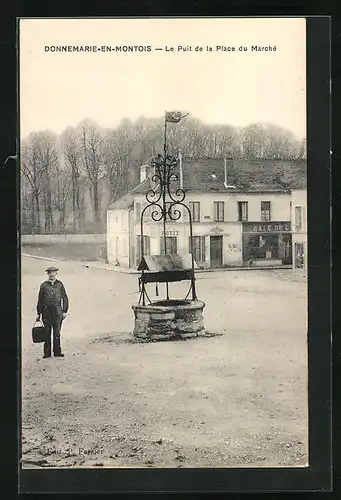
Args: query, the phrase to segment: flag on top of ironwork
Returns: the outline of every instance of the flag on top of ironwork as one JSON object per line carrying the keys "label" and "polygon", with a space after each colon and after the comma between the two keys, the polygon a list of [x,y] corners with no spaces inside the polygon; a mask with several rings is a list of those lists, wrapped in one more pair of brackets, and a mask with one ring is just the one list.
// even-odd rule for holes
{"label": "flag on top of ironwork", "polygon": [[173,123],[179,123],[181,119],[187,116],[189,114],[183,114],[182,112],[178,111],[169,111],[165,113],[165,116],[166,122]]}

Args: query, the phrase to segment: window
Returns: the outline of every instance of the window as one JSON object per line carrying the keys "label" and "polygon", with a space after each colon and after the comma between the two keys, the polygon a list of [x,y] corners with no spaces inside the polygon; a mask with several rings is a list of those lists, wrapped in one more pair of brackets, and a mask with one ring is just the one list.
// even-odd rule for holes
{"label": "window", "polygon": [[[142,254],[141,253],[141,235],[137,235],[136,256],[136,265],[138,266],[140,263]],[[151,237],[143,235],[143,251],[144,255],[150,255],[150,238]]]}
{"label": "window", "polygon": [[214,221],[217,222],[223,222],[224,220],[224,202],[214,202]]}
{"label": "window", "polygon": [[301,231],[302,229],[302,207],[300,206],[296,206],[295,209],[295,231]]}
{"label": "window", "polygon": [[262,222],[266,222],[271,221],[271,202],[267,201],[262,201],[261,204],[261,220]]}
{"label": "window", "polygon": [[171,222],[172,221],[176,221],[180,219],[178,211],[179,212],[180,210],[180,206],[174,204],[171,209],[171,217],[169,216],[168,211],[173,202],[167,202],[165,203],[166,209],[166,219]]}
{"label": "window", "polygon": [[238,202],[238,221],[242,222],[243,221],[248,221],[248,202]]}
{"label": "window", "polygon": [[205,262],[205,237],[203,236],[196,236],[192,237],[192,249],[191,246],[191,240],[189,236],[189,251],[191,254],[191,249],[193,254],[194,259],[197,263],[201,263]]}
{"label": "window", "polygon": [[166,237],[166,251],[165,253],[164,242],[164,238],[163,235],[160,239],[160,251],[161,255],[168,254],[177,254],[177,237],[169,236]]}
{"label": "window", "polygon": [[200,222],[200,202],[189,202],[189,207],[191,214],[192,218],[192,222]]}

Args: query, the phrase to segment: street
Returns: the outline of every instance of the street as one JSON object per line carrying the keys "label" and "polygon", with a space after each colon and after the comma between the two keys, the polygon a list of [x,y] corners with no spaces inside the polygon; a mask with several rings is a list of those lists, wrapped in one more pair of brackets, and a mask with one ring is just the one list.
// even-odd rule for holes
{"label": "street", "polygon": [[[143,344],[132,343],[133,316],[132,305],[139,301],[137,276],[83,267],[78,263],[53,261],[60,269],[58,277],[63,281],[70,299],[70,310],[62,329],[62,342],[65,358],[42,359],[42,344],[32,344],[31,334],[39,285],[45,278],[46,261],[22,257],[22,467],[90,466],[177,467],[281,466],[304,466],[308,463],[307,372],[306,318],[307,314],[307,284],[305,280],[293,277],[292,270],[230,271],[197,273],[197,295],[206,305],[204,312],[205,326],[211,337],[184,341]],[[187,292],[187,283],[172,284],[170,288],[171,298],[184,298]],[[150,285],[151,297],[155,298],[155,286]],[[160,299],[164,289],[160,286]]]}

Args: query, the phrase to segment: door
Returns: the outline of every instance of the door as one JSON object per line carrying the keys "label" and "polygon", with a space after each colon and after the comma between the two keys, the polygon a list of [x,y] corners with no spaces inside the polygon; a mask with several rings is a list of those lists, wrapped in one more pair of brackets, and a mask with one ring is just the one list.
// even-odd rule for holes
{"label": "door", "polygon": [[283,264],[292,264],[292,252],[291,239],[291,235],[289,234],[283,234],[281,238],[282,242],[281,243],[281,250],[279,256],[282,260]]}
{"label": "door", "polygon": [[304,268],[304,245],[301,243],[295,243],[295,268]]}
{"label": "door", "polygon": [[262,255],[262,258],[271,259],[278,259],[278,234],[263,234],[262,237],[263,252],[266,255]]}
{"label": "door", "polygon": [[221,236],[210,236],[210,261],[211,267],[215,268],[219,268],[222,267],[223,261],[222,257],[223,255],[223,237]]}

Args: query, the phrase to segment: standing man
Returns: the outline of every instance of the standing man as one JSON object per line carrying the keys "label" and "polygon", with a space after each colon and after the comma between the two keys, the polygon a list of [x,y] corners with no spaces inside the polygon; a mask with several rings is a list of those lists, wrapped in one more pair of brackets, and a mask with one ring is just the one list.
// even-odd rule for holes
{"label": "standing man", "polygon": [[60,334],[62,322],[66,317],[69,306],[69,301],[66,291],[62,282],[56,278],[58,270],[56,267],[49,267],[46,271],[48,274],[48,280],[41,284],[38,297],[37,308],[37,321],[39,321],[41,316],[47,333],[47,339],[44,343],[44,353],[43,358],[47,358],[51,357],[51,332],[53,329],[53,353],[55,357],[65,357],[61,350]]}

